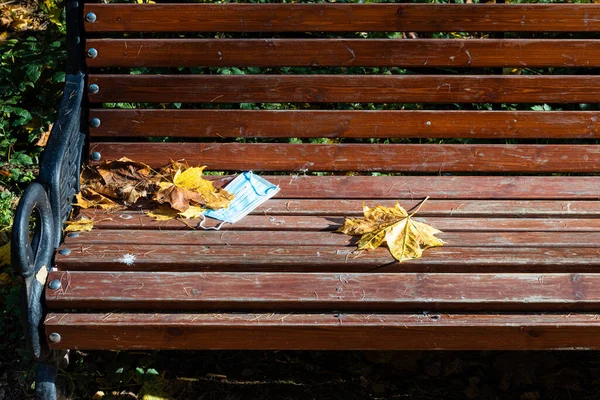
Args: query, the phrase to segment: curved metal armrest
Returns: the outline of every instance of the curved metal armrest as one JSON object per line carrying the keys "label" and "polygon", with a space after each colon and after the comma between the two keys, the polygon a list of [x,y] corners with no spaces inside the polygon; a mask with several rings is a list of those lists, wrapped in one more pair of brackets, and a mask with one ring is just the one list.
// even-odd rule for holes
{"label": "curved metal armrest", "polygon": [[[20,200],[17,210],[12,231],[12,265],[19,269],[24,281],[23,295],[25,326],[27,337],[35,358],[39,359],[43,357],[48,349],[42,349],[44,341],[40,340],[43,328],[41,323],[43,315],[41,298],[50,265],[55,248],[55,224],[49,200],[44,187],[39,183],[32,183],[26,189]],[[30,220],[33,215],[37,219],[36,228],[32,236],[30,230]]]}

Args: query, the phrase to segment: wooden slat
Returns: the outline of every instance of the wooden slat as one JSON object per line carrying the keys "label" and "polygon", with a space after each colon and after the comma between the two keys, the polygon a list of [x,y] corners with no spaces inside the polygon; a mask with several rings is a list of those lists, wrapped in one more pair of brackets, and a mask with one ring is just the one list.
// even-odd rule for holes
{"label": "wooden slat", "polygon": [[58,280],[62,285],[56,290],[46,287],[46,304],[51,309],[73,309],[80,308],[98,310],[134,309],[169,310],[217,310],[247,311],[260,310],[295,311],[299,310],[404,311],[428,310],[461,311],[473,310],[520,311],[542,310],[547,312],[564,310],[583,311],[600,310],[600,274],[339,274],[279,273],[181,273],[81,272],[51,272],[47,281]]}
{"label": "wooden slat", "polygon": [[428,250],[425,257],[400,264],[390,254],[387,247],[368,252],[356,252],[354,248],[326,246],[198,246],[90,244],[85,246],[72,246],[68,255],[57,253],[55,261],[58,268],[63,271],[156,271],[175,272],[179,271],[270,272],[414,272],[477,272],[482,273],[503,272],[596,272],[600,267],[600,253],[597,246],[584,248],[515,247],[511,248],[490,247],[441,247]]}
{"label": "wooden slat", "polygon": [[[169,230],[95,230],[64,239],[66,247],[81,246],[85,247],[89,244],[138,244],[159,243],[163,245],[179,245],[212,246],[218,245],[283,246],[291,244],[305,246],[354,246],[359,238],[332,232],[280,231],[225,231],[221,232],[200,230],[184,232]],[[592,247],[600,244],[600,232],[444,232],[436,236],[446,242],[446,247]]]}
{"label": "wooden slat", "polygon": [[[416,220],[430,224],[441,230],[449,232],[464,231],[492,232],[501,231],[526,232],[530,231],[547,232],[594,232],[600,230],[600,219],[574,218],[470,218],[416,217]],[[250,215],[235,224],[224,224],[221,230],[300,231],[329,231],[338,229],[344,223],[344,218],[339,216],[290,216],[282,215],[276,216],[268,215]],[[91,209],[81,211],[81,215],[91,218],[94,222],[94,226],[99,229],[138,229],[187,230],[198,225],[201,220],[191,219],[184,222],[179,220],[159,221],[140,213],[124,212],[109,214],[103,211]],[[206,221],[205,226],[213,226],[216,220]]]}
{"label": "wooden slat", "polygon": [[429,32],[452,31],[526,31],[533,32],[558,31],[562,32],[579,31],[600,31],[600,7],[594,4],[520,5],[498,5],[482,4],[460,5],[398,4],[192,4],[85,4],[84,13],[93,12],[98,16],[94,23],[85,22],[85,29],[89,32],[301,32],[328,31],[332,32],[349,31],[353,32],[370,31],[408,31]]}
{"label": "wooden slat", "polygon": [[126,157],[157,167],[167,164],[171,160],[185,159],[187,163],[207,165],[210,170],[294,171],[302,172],[315,171],[418,172],[548,172],[581,173],[600,172],[600,145],[477,145],[457,144],[453,145],[389,144],[382,145],[364,144],[340,144],[332,145],[310,144],[251,144],[229,143],[138,143],[100,142],[90,144],[90,152],[99,151],[104,159],[113,160]]}
{"label": "wooden slat", "polygon": [[178,39],[89,39],[86,43],[87,48],[94,48],[99,53],[97,57],[88,59],[88,67],[186,67],[253,66],[258,67],[281,66],[342,66],[435,67],[589,67],[600,66],[600,42],[593,40],[567,40],[501,39],[479,40],[429,39],[401,40],[391,39]]}
{"label": "wooden slat", "polygon": [[[349,200],[353,199],[402,200],[420,201],[429,195],[430,200],[439,199],[464,200],[473,199],[498,200],[515,199],[540,200],[600,200],[600,178],[596,176],[314,176],[301,174],[289,175],[263,176],[268,180],[282,189],[274,199],[304,199]],[[210,176],[206,179],[212,179],[216,186],[224,186],[232,180],[233,176]]]}
{"label": "wooden slat", "polygon": [[284,314],[280,313],[250,314],[125,314],[111,313],[101,314],[49,313],[45,320],[45,334],[59,333],[62,340],[48,344],[53,349],[168,349],[305,350],[434,350],[501,350],[600,349],[600,321],[597,314],[453,314],[429,315],[417,314],[332,314]]}
{"label": "wooden slat", "polygon": [[556,75],[550,76],[518,75],[480,75],[468,76],[446,75],[109,75],[89,74],[88,83],[100,86],[97,93],[88,93],[89,102],[177,102],[192,103],[196,102],[219,103],[262,102],[314,102],[431,103],[471,103],[475,102],[498,103],[557,103],[583,103],[600,101],[600,79],[595,76]]}
{"label": "wooden slat", "polygon": [[385,138],[389,137],[444,138],[456,137],[479,138],[600,138],[599,112],[570,112],[554,111],[550,112],[520,111],[511,112],[493,111],[358,111],[328,111],[208,110],[90,109],[89,118],[98,118],[102,122],[98,128],[90,127],[90,136],[95,137],[145,137],[150,136],[223,138],[228,137],[291,137],[302,138],[317,137],[340,138]]}

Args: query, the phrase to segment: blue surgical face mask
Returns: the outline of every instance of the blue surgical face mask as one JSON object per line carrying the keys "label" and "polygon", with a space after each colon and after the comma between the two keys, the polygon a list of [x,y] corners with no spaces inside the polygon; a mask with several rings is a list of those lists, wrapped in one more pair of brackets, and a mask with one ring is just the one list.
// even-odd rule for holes
{"label": "blue surgical face mask", "polygon": [[[274,196],[280,190],[279,186],[274,185],[263,178],[254,174],[251,172],[244,172],[227,185],[224,189],[233,194],[234,198],[228,207],[216,210],[208,210],[204,212],[204,216],[216,219],[225,222],[234,223],[240,220],[267,200]],[[205,229],[211,229],[204,227],[201,222],[200,226]],[[216,228],[220,229],[220,225]]]}

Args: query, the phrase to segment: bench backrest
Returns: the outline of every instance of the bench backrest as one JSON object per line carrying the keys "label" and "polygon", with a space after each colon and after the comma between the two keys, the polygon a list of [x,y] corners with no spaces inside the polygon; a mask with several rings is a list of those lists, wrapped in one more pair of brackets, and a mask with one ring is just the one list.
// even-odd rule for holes
{"label": "bench backrest", "polygon": [[[157,166],[182,158],[189,163],[208,165],[211,170],[239,170],[313,172],[320,171],[446,173],[600,173],[599,116],[593,103],[600,101],[600,79],[593,74],[600,65],[600,41],[595,39],[600,29],[600,5],[590,4],[394,4],[86,4],[84,8],[85,51],[87,56],[91,162],[125,156]],[[135,109],[117,109],[116,103],[138,103]],[[170,142],[148,141],[147,137],[169,137]]]}

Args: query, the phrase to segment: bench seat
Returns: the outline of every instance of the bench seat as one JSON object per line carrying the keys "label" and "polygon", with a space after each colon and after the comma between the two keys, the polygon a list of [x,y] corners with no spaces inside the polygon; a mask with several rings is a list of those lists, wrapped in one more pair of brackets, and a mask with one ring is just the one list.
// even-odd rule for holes
{"label": "bench seat", "polygon": [[[50,311],[45,322],[47,334],[58,333],[62,338],[53,348],[145,348],[362,349],[531,349],[596,347],[600,342],[580,329],[581,324],[600,330],[595,313],[600,307],[600,254],[597,245],[600,239],[600,205],[591,177],[495,177],[311,176],[267,176],[282,187],[282,192],[236,224],[225,224],[220,231],[194,229],[200,220],[155,221],[140,210],[116,211],[84,210],[80,213],[96,222],[93,231],[68,234],[55,257],[56,270],[47,279],[61,281],[59,289],[46,291],[46,304]],[[425,190],[431,197],[415,217],[442,230],[446,246],[428,250],[424,258],[402,263],[396,262],[385,247],[369,252],[356,253],[355,238],[335,232],[346,216],[361,216],[363,204],[392,206],[397,199],[407,210],[419,204]],[[216,185],[226,184],[230,177],[217,178]]]}

